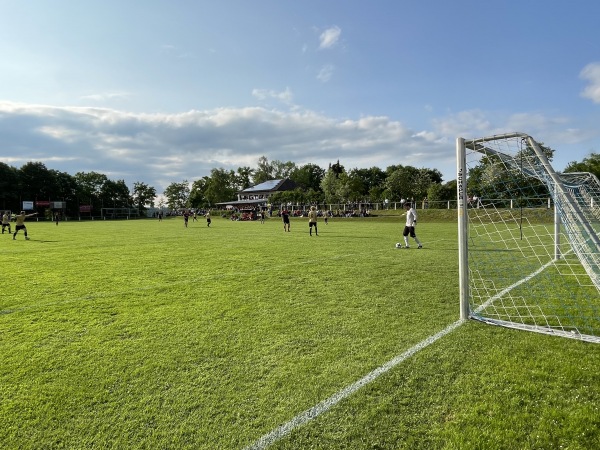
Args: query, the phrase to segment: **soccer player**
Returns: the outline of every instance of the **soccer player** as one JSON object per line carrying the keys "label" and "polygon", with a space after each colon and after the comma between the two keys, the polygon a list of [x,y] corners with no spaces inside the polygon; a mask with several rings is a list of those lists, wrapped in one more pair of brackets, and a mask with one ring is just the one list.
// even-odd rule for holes
{"label": "soccer player", "polygon": [[406,221],[405,226],[403,232],[403,236],[405,244],[405,248],[410,248],[408,238],[409,235],[414,239],[417,244],[419,249],[422,248],[422,244],[417,237],[415,232],[415,228],[417,220],[417,215],[416,210],[412,207],[410,202],[406,202],[404,205],[406,212]]}
{"label": "soccer player", "polygon": [[189,227],[188,226],[189,216],[190,216],[190,212],[186,210],[186,211],[183,212],[184,224],[185,228]]}
{"label": "soccer player", "polygon": [[205,215],[207,223],[207,227],[210,227],[211,221],[210,211],[208,211]]}
{"label": "soccer player", "polygon": [[[283,209],[281,212],[282,222],[283,220],[283,226],[284,232],[287,231],[289,232],[290,230],[290,225],[289,212],[287,209]],[[287,226],[287,230],[286,228]]]}
{"label": "soccer player", "polygon": [[309,235],[312,236],[312,229],[314,225],[315,231],[315,235],[319,236],[318,235],[317,226],[317,213],[316,208],[315,206],[311,206],[311,208],[308,214],[309,222]]}
{"label": "soccer player", "polygon": [[26,240],[27,240],[31,239],[28,237],[27,229],[24,222],[27,217],[31,217],[38,214],[37,213],[26,214],[25,211],[21,211],[19,215],[16,216],[16,224],[15,231],[13,235],[13,240],[16,240],[16,236],[19,231],[22,230],[24,231],[24,235]]}
{"label": "soccer player", "polygon": [[2,216],[2,234],[4,234],[6,226],[7,228],[8,226],[8,233],[10,234],[12,233],[11,229],[10,220],[10,211],[5,211]]}

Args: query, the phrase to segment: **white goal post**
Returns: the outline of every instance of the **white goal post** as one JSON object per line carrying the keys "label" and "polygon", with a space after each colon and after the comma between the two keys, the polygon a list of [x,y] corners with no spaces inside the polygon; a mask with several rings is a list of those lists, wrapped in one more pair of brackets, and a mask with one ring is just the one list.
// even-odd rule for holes
{"label": "white goal post", "polygon": [[600,181],[591,173],[557,173],[550,163],[552,152],[525,133],[510,133],[473,139],[458,138],[456,142],[460,305],[460,319],[470,318],[498,325],[600,343]]}

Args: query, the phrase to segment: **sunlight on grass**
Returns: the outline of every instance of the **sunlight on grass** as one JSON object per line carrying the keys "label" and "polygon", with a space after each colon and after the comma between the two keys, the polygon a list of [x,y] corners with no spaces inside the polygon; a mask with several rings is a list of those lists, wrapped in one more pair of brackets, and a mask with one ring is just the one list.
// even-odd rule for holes
{"label": "sunlight on grass", "polygon": [[[277,218],[259,222],[232,222],[216,217],[211,228],[192,222],[187,230],[180,219],[102,222],[28,223],[31,241],[3,238],[0,253],[7,272],[0,300],[0,412],[2,448],[179,448],[240,449],[457,320],[458,306],[456,225],[452,223],[423,223],[417,231],[425,249],[395,250],[403,225],[398,218],[330,220],[329,225],[319,224],[319,237],[309,237],[305,220],[292,221],[292,233],[284,233]],[[399,366],[313,422],[274,444],[272,448],[516,448],[548,448],[561,443],[573,448],[591,448],[598,443],[598,367],[600,347],[469,323]],[[550,427],[553,419],[562,426]]]}

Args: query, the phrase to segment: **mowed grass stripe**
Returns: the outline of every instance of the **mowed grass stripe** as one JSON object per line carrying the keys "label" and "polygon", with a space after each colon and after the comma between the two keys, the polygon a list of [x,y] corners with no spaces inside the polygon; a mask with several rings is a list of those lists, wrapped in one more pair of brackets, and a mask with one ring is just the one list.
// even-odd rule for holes
{"label": "mowed grass stripe", "polygon": [[[16,340],[17,346],[5,346],[7,367],[19,367],[24,378],[3,373],[7,398],[8,436],[27,447],[34,439],[50,440],[61,434],[68,443],[81,434],[94,437],[94,443],[135,442],[141,446],[181,437],[186,442],[209,448],[233,448],[250,440],[258,430],[284,420],[299,408],[306,408],[371,370],[426,334],[398,332],[419,313],[399,314],[404,308],[417,309],[419,294],[398,303],[399,286],[410,281],[421,262],[416,252],[408,266],[393,245],[399,238],[400,224],[345,220],[320,225],[320,237],[309,237],[304,221],[292,221],[292,233],[283,233],[277,220],[264,225],[216,220],[209,230],[201,222],[184,229],[181,221],[174,219],[165,221],[77,222],[59,224],[29,223],[31,241],[6,242],[1,250],[10,263],[21,264],[2,300],[2,310],[22,308],[16,313],[2,315],[2,332]],[[16,412],[23,405],[40,411],[41,426],[28,426],[29,420]],[[18,395],[17,381],[34,395],[26,400]],[[116,421],[111,435],[104,435],[103,421]],[[45,413],[39,398],[57,408],[53,414]],[[232,427],[232,417],[249,419]],[[59,432],[52,424],[57,419],[63,424]],[[437,323],[447,320],[442,312]]]}

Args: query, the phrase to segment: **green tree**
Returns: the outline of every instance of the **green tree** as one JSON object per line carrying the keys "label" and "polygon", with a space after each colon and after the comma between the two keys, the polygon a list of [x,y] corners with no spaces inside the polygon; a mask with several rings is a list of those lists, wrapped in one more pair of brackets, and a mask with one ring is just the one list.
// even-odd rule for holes
{"label": "green tree", "polygon": [[345,168],[340,163],[338,159],[337,162],[329,167],[329,170],[333,172],[336,178],[343,173],[345,173]]}
{"label": "green tree", "polygon": [[61,172],[56,170],[50,170],[54,179],[54,182],[52,190],[52,199],[58,201],[64,201],[66,204],[66,210],[67,214],[76,215],[78,211],[77,196],[78,189],[76,180],[73,176],[65,172]]}
{"label": "green tree", "polygon": [[564,172],[588,172],[593,174],[600,179],[600,154],[596,153],[592,153],[586,157],[580,162],[570,162],[565,169]]}
{"label": "green tree", "polygon": [[167,206],[171,209],[180,209],[188,207],[188,203],[190,191],[188,180],[184,180],[180,183],[176,183],[174,182],[168,185],[163,194],[167,202]]}
{"label": "green tree", "polygon": [[192,185],[189,198],[189,203],[191,207],[196,208],[204,208],[209,206],[209,202],[205,194],[207,188],[210,181],[210,177],[205,176],[193,182]]}
{"label": "green tree", "polygon": [[273,171],[271,179],[279,179],[290,178],[290,175],[297,169],[296,164],[290,161],[284,162],[277,160],[273,160],[271,164]]}
{"label": "green tree", "polygon": [[315,191],[321,191],[321,182],[325,174],[325,170],[315,164],[306,164],[298,168],[297,168],[290,174],[289,178],[296,183],[298,187],[307,191],[311,189]]}
{"label": "green tree", "polygon": [[92,205],[94,210],[99,210],[101,207],[101,196],[103,185],[108,179],[106,175],[91,171],[93,172],[77,172],[74,177],[77,184],[77,196],[79,200],[79,203]]}
{"label": "green tree", "polygon": [[338,191],[337,187],[338,183],[338,174],[332,170],[328,170],[324,176],[321,182],[321,189],[324,195],[325,202],[331,204],[340,203],[341,200],[338,196]]}
{"label": "green tree", "polygon": [[249,167],[245,166],[243,167],[239,167],[236,172],[236,189],[239,191],[246,189],[252,185],[252,181],[254,170]]}
{"label": "green tree", "polygon": [[8,209],[15,210],[20,209],[19,203],[19,173],[17,169],[2,162],[0,162],[0,204],[3,210]]}
{"label": "green tree", "polygon": [[139,213],[142,214],[142,212],[146,210],[146,206],[154,207],[155,203],[154,201],[156,197],[156,189],[142,182],[134,182],[133,189],[133,201],[137,208]]}
{"label": "green tree", "polygon": [[204,195],[209,206],[214,206],[216,203],[228,201],[235,197],[237,192],[236,183],[236,175],[234,171],[230,170],[230,171],[220,168],[211,169],[211,173],[204,191]]}
{"label": "green tree", "polygon": [[101,190],[100,197],[103,206],[108,207],[121,208],[130,206],[132,202],[129,188],[127,186],[124,180],[112,181],[114,180],[107,180],[103,185]]}
{"label": "green tree", "polygon": [[447,202],[450,201],[456,200],[457,195],[457,191],[456,180],[450,180],[452,181],[443,184],[441,183],[432,183],[427,191],[427,198],[428,198],[430,207],[443,208],[447,208]]}
{"label": "green tree", "polygon": [[52,186],[54,185],[54,176],[46,167],[42,162],[28,162],[20,168],[18,172],[19,180],[20,192],[22,200],[50,200]]}
{"label": "green tree", "polygon": [[270,180],[275,179],[274,174],[274,168],[266,156],[262,156],[258,159],[257,168],[254,172],[253,179],[253,183],[256,185]]}
{"label": "green tree", "polygon": [[388,174],[385,184],[385,190],[389,200],[394,201],[398,201],[403,198],[408,199],[415,197],[412,184],[413,176],[416,170],[411,170],[410,166],[404,167],[400,166]]}

